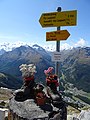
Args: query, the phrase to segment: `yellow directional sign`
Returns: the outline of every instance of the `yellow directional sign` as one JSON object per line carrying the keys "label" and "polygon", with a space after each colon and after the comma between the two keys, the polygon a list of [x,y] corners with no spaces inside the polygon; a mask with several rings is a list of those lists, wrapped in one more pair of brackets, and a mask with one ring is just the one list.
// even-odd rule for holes
{"label": "yellow directional sign", "polygon": [[46,41],[52,41],[65,40],[70,36],[70,33],[66,30],[57,30],[59,31],[47,32],[46,33]]}
{"label": "yellow directional sign", "polygon": [[72,26],[76,25],[77,15],[77,11],[75,10],[71,11],[69,11],[57,12],[47,13],[43,13],[40,18],[39,21],[42,27],[51,27],[66,26]]}

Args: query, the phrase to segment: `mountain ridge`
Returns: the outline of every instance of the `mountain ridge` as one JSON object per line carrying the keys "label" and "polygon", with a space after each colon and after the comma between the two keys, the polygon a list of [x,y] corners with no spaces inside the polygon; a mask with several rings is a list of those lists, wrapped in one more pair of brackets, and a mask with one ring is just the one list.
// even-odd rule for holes
{"label": "mountain ridge", "polygon": [[[19,70],[19,66],[22,64],[31,64],[31,63],[35,64],[37,68],[37,72],[35,76],[37,82],[41,82],[40,81],[45,83],[45,79],[44,70],[51,66],[53,66],[55,69],[55,63],[51,61],[51,52],[47,52],[45,49],[38,45],[34,45],[33,47],[27,46],[21,46],[16,48],[11,51],[6,52],[1,55],[0,56],[0,72],[5,72],[3,73],[9,74],[21,79],[21,74]],[[79,88],[80,89],[82,89],[88,92],[90,92],[90,89],[88,87],[88,82],[90,81],[89,77],[90,78],[89,72],[90,68],[90,47],[83,47],[85,48],[77,47],[79,48],[74,48],[69,50],[65,50],[61,51],[60,69],[60,72],[64,74],[65,81],[73,84]],[[60,74],[60,80],[62,77],[62,75]]]}
{"label": "mountain ridge", "polygon": [[[30,64],[32,63],[36,65],[37,67],[37,71],[36,75],[38,79],[38,76],[41,80],[44,79],[45,79],[44,73],[43,72],[45,68],[46,70],[48,66],[49,67],[50,64],[52,66],[51,60],[51,56],[43,49],[41,51],[41,47],[39,50],[33,48],[29,46],[28,47],[24,46],[21,46],[17,48],[12,50],[13,51],[9,51],[5,53],[0,56],[0,72],[8,73],[9,74],[13,75],[17,77],[21,77],[21,72],[19,70],[19,66],[22,64]],[[42,70],[41,75],[40,77],[40,73],[38,73]]]}

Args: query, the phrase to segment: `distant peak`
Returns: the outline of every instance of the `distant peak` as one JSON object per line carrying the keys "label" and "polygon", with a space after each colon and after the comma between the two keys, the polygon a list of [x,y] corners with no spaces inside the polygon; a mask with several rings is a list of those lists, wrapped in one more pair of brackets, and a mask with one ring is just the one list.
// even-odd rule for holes
{"label": "distant peak", "polygon": [[36,44],[35,44],[31,47],[37,50],[44,50],[45,52],[45,49],[40,46]]}

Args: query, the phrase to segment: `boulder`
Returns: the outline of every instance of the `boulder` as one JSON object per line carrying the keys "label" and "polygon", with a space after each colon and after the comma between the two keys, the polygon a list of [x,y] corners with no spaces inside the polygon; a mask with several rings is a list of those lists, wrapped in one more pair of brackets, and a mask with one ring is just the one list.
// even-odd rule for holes
{"label": "boulder", "polygon": [[80,120],[90,120],[90,110],[82,110],[79,115],[78,118]]}
{"label": "boulder", "polygon": [[28,99],[22,102],[20,102],[16,101],[13,97],[12,99],[10,99],[9,103],[9,107],[10,111],[11,111],[16,114],[20,117],[25,118],[29,120],[38,119],[44,119],[45,118],[49,119],[49,118],[48,114],[53,111],[58,111],[58,109],[49,104],[41,105],[43,106],[38,106],[33,99]]}

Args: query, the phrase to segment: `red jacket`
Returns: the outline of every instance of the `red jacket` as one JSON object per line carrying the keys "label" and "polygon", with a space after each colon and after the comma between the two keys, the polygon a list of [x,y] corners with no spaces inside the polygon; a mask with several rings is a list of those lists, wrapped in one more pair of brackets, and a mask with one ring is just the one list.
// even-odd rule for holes
{"label": "red jacket", "polygon": [[58,88],[59,84],[57,79],[54,79],[55,75],[51,75],[47,77],[46,80],[46,81],[48,84],[55,83],[56,87],[57,86]]}
{"label": "red jacket", "polygon": [[29,76],[31,77],[24,77],[25,82],[26,81],[29,81],[34,80],[34,76]]}

